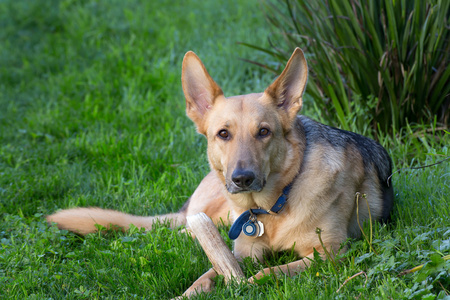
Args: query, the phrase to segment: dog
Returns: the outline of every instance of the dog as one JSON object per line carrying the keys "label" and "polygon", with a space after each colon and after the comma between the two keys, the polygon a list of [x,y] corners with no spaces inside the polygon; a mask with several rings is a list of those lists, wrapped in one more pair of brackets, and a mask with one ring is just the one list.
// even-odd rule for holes
{"label": "dog", "polygon": [[[280,76],[261,93],[226,97],[194,52],[186,52],[182,67],[182,85],[186,101],[186,114],[195,123],[197,131],[207,138],[207,153],[211,171],[201,182],[193,194],[178,212],[164,215],[148,217],[133,216],[120,212],[95,208],[76,208],[59,211],[47,217],[48,223],[56,223],[58,227],[84,235],[97,230],[96,223],[108,228],[112,226],[128,229],[130,223],[150,231],[154,222],[166,222],[173,227],[186,224],[186,217],[203,211],[216,223],[232,224],[229,235],[234,241],[234,254],[239,260],[247,256],[262,262],[264,251],[294,250],[302,259],[287,264],[265,269],[250,278],[250,282],[270,273],[294,275],[308,267],[314,259],[314,249],[324,257],[325,250],[333,255],[349,237],[357,238],[361,234],[359,224],[371,218],[387,222],[393,206],[393,188],[389,179],[392,163],[387,151],[377,142],[357,134],[327,126],[297,114],[302,106],[302,97],[307,84],[308,72],[307,62],[301,49],[296,48]],[[202,291],[206,292],[212,289],[215,272],[212,268],[200,277],[183,295],[189,296]],[[317,227],[321,229],[323,248],[316,232]],[[366,199],[355,197],[357,193],[366,194]]]}

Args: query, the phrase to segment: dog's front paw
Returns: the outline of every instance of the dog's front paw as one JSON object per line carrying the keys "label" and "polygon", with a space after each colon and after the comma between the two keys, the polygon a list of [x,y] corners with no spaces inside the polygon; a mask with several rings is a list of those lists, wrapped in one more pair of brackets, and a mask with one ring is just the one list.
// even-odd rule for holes
{"label": "dog's front paw", "polygon": [[252,284],[261,284],[265,282],[269,279],[270,275],[270,271],[269,269],[265,269],[259,272],[255,275],[248,279],[248,282]]}
{"label": "dog's front paw", "polygon": [[197,294],[203,293],[207,293],[212,291],[214,287],[214,283],[213,278],[218,274],[213,270],[215,269],[211,269],[208,271],[199,278],[183,293],[182,297],[186,297],[188,298]]}
{"label": "dog's front paw", "polygon": [[180,230],[179,232],[182,234],[183,234],[187,235],[193,239],[196,239],[196,235],[194,233],[191,229],[186,227],[186,228]]}
{"label": "dog's front paw", "polygon": [[205,278],[205,279],[200,281],[198,280],[190,287],[183,293],[183,296],[188,297],[188,298],[194,295],[202,293],[207,293],[212,291],[214,287],[214,281],[209,278]]}

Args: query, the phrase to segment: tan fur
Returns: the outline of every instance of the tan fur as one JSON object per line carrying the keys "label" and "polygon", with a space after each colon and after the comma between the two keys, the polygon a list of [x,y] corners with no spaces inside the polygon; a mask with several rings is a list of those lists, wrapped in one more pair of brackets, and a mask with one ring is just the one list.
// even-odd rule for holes
{"label": "tan fur", "polygon": [[163,223],[168,222],[170,226],[174,227],[178,225],[182,225],[186,223],[185,215],[178,213],[169,214],[151,217],[136,216],[112,210],[108,210],[94,207],[92,208],[75,208],[63,210],[47,217],[47,221],[50,223],[56,223],[60,229],[65,229],[84,235],[97,231],[97,224],[109,229],[128,229],[130,224],[132,224],[139,228],[144,228],[151,231],[153,223],[158,222]]}
{"label": "tan fur", "polygon": [[[96,231],[95,223],[108,228],[112,225],[126,229],[130,224],[150,230],[155,221],[166,222],[173,227],[185,224],[187,216],[203,211],[217,223],[231,224],[243,211],[255,208],[271,209],[287,184],[293,183],[286,205],[277,215],[258,215],[258,220],[264,224],[265,232],[260,238],[249,237],[241,233],[234,243],[234,254],[239,259],[250,256],[261,261],[265,251],[293,250],[304,259],[272,269],[277,273],[296,274],[311,264],[314,249],[323,254],[323,250],[316,233],[316,227],[322,230],[322,239],[326,248],[333,253],[337,252],[341,244],[349,237],[356,237],[360,235],[356,214],[355,192],[366,193],[372,219],[383,217],[383,197],[376,166],[365,163],[358,145],[347,140],[354,136],[341,133],[347,137],[339,139],[340,132],[302,119],[297,114],[302,106],[302,97],[307,81],[307,65],[302,51],[297,48],[280,76],[262,93],[237,96],[226,98],[221,89],[210,76],[199,58],[192,52],[188,52],[183,60],[182,83],[186,99],[186,112],[196,125],[198,132],[206,136],[208,143],[208,155],[211,171],[202,181],[185,206],[177,213],[151,217],[137,217],[114,211],[95,208],[78,208],[60,211],[48,217],[47,221],[57,223],[58,227],[84,234]],[[184,294],[188,296],[199,291],[207,291],[212,289],[215,272],[210,270],[198,279]],[[370,218],[366,200],[361,197],[359,204],[360,223]],[[311,130],[333,130],[328,139],[322,139],[326,132],[311,134]],[[249,281],[268,273],[270,269],[264,269]],[[375,154],[384,157],[379,148]],[[334,138],[341,141],[334,145]]]}
{"label": "tan fur", "polygon": [[211,172],[204,178],[191,197],[188,208],[185,212],[186,215],[194,215],[200,212],[203,212],[211,218],[215,224],[224,224],[226,225],[230,223],[230,210],[222,189],[220,180]]}

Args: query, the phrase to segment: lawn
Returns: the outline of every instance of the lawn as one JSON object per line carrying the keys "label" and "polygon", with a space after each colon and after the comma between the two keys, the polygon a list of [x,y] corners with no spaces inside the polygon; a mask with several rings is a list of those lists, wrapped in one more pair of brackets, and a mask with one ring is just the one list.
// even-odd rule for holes
{"label": "lawn", "polygon": [[[48,1],[4,0],[0,5],[0,299],[18,299],[171,298],[179,295],[211,265],[197,242],[162,225],[153,231],[145,233],[135,228],[126,233],[93,234],[84,238],[46,225],[44,216],[62,208],[81,206],[101,206],[140,215],[152,215],[178,210],[188,198],[208,170],[205,138],[195,133],[195,127],[185,115],[180,79],[181,62],[185,51],[195,50],[227,95],[262,91],[273,79],[273,74],[239,59],[244,58],[271,63],[264,54],[238,44],[242,42],[266,46],[270,31],[258,1],[156,1],[83,0]],[[449,262],[440,257],[450,254],[450,165],[448,161],[429,168],[398,172],[393,177],[396,204],[390,225],[374,224],[372,240],[348,240],[349,250],[335,267],[332,261],[318,262],[301,275],[291,278],[271,278],[259,285],[233,284],[227,287],[219,277],[214,293],[198,298],[249,299],[327,299],[334,298],[391,299],[408,298],[442,299],[450,294]],[[380,141],[388,150],[393,158],[396,169],[435,163],[450,155],[448,134],[435,137],[432,125],[412,125],[393,138],[381,136]],[[277,253],[268,261],[272,265],[297,259],[292,253]],[[303,114],[320,119],[307,94]],[[248,277],[263,267],[244,260],[243,266]],[[421,271],[398,277],[399,272],[425,263]],[[343,285],[347,278],[362,271],[367,275],[357,276]],[[228,228],[220,228],[224,237]]]}

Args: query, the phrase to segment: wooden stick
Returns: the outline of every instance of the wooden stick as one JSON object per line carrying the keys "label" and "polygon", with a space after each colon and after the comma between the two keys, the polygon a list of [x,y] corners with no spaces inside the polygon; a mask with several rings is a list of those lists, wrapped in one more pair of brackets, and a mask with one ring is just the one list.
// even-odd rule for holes
{"label": "wooden stick", "polygon": [[243,273],[235,257],[227,246],[210,218],[204,213],[202,212],[195,215],[187,217],[187,224],[189,228],[195,235],[202,247],[212,264],[214,269],[219,275],[223,275],[226,283],[233,278],[238,281],[244,280],[245,278]]}

